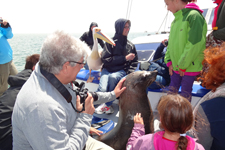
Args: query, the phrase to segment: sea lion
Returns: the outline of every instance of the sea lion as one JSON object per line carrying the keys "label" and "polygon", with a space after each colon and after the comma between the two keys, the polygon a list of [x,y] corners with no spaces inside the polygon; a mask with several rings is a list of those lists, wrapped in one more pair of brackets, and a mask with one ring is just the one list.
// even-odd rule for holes
{"label": "sea lion", "polygon": [[126,144],[131,134],[133,126],[134,126],[133,118],[136,113],[140,113],[143,118],[145,126],[145,130],[146,134],[155,132],[154,131],[153,123],[153,114],[148,97],[146,91],[147,87],[156,79],[157,71],[139,71],[131,73],[127,76],[125,81],[123,85],[127,88],[126,89],[120,96],[119,101],[119,118],[118,123],[114,129],[113,129],[109,132],[97,138],[100,142],[101,141],[110,146],[116,150],[125,150],[126,148]]}

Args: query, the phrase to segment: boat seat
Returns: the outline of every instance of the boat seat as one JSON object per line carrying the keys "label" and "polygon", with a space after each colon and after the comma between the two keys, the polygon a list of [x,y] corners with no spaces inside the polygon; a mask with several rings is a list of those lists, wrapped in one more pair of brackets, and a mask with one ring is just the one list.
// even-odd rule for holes
{"label": "boat seat", "polygon": [[114,122],[111,120],[103,118],[100,118],[93,115],[91,126],[97,129],[98,130],[99,130],[103,132],[102,134],[104,134],[108,132],[114,128]]}
{"label": "boat seat", "polygon": [[[192,90],[193,88],[192,92],[192,96],[201,97],[202,97],[210,91],[210,90],[203,87],[199,84],[193,84]],[[149,89],[148,87],[148,91],[153,92],[161,92],[162,94],[162,92],[166,93],[168,90],[168,85],[167,87],[159,89]],[[180,86],[179,93],[181,92],[181,88]]]}

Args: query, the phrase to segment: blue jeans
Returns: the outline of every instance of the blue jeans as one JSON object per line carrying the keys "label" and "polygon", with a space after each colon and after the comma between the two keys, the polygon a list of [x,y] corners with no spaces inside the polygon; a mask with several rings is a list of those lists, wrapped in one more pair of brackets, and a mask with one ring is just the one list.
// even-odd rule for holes
{"label": "blue jeans", "polygon": [[89,69],[87,62],[84,66],[84,69],[89,70]]}
{"label": "blue jeans", "polygon": [[154,89],[158,89],[163,88],[163,87],[168,85],[170,82],[170,77],[169,73],[168,68],[164,62],[163,63],[163,59],[159,59],[161,60],[157,60],[156,62],[151,62],[151,65],[149,67],[149,71],[153,71],[156,70],[158,71],[157,76],[155,82],[154,82],[147,88]]}
{"label": "blue jeans", "polygon": [[[113,91],[119,81],[125,76],[126,76],[126,72],[123,70],[122,70],[115,72],[108,72],[107,69],[104,68],[101,72],[101,77],[99,83],[99,88],[98,86],[97,92],[109,92]],[[112,105],[113,101],[109,101],[111,102],[107,102],[106,105],[108,106]]]}
{"label": "blue jeans", "polygon": [[158,75],[157,74],[156,79],[148,88],[153,89],[159,89],[164,87],[165,85],[166,87],[167,82],[166,81],[162,76]]}

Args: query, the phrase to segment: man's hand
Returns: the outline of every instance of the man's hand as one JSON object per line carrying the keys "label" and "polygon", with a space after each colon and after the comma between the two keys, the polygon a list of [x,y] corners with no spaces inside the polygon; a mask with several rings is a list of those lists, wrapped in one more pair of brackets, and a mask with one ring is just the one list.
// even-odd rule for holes
{"label": "man's hand", "polygon": [[93,134],[94,133],[98,135],[98,136],[102,135],[100,134],[104,132],[99,130],[98,130],[92,127],[90,129],[90,134]]}
{"label": "man's hand", "polygon": [[[93,115],[93,114],[95,110],[93,103],[93,99],[92,95],[88,93],[88,96],[85,101],[85,111],[81,112],[84,113],[85,113]],[[83,104],[80,104],[80,96],[77,95],[76,108],[78,111],[81,111],[83,107]]]}
{"label": "man's hand", "polygon": [[119,97],[121,94],[126,88],[127,87],[123,87],[122,89],[122,86],[124,82],[126,79],[127,78],[122,78],[124,79],[121,79],[117,85],[114,90],[116,97]]}
{"label": "man's hand", "polygon": [[133,53],[129,53],[131,54],[126,55],[126,60],[129,61],[134,59],[135,58],[135,54]]}
{"label": "man's hand", "polygon": [[140,124],[144,124],[143,119],[141,116],[141,113],[136,113],[136,115],[134,117],[134,123]]}

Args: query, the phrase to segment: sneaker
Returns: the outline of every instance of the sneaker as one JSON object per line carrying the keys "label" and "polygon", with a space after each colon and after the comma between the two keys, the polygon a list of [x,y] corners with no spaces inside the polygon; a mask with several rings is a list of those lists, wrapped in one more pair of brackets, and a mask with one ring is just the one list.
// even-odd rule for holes
{"label": "sneaker", "polygon": [[104,114],[102,113],[110,114],[114,113],[114,111],[112,107],[113,106],[109,106],[109,107],[105,105],[107,104],[104,103],[100,105],[95,109],[95,113],[98,114]]}
{"label": "sneaker", "polygon": [[109,120],[104,120],[93,124],[91,124],[91,127],[95,128],[96,129],[97,129],[109,123],[111,121]]}
{"label": "sneaker", "polygon": [[104,112],[107,114],[113,114],[114,112],[114,110],[112,106],[110,106],[106,108],[110,108],[106,111]]}

